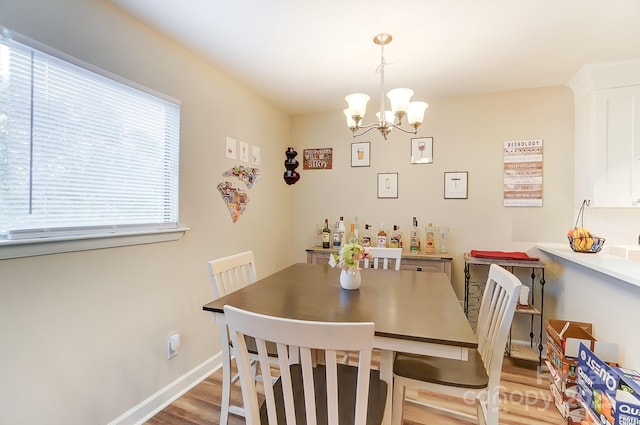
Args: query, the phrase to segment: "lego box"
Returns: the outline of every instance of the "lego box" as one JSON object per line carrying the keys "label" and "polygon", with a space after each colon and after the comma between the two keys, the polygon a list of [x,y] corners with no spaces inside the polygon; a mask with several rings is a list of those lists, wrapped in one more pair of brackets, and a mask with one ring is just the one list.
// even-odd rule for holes
{"label": "lego box", "polygon": [[577,373],[578,379],[579,398],[589,412],[591,417],[596,419],[600,425],[640,425],[640,374],[635,371],[608,365],[582,343],[579,348]]}

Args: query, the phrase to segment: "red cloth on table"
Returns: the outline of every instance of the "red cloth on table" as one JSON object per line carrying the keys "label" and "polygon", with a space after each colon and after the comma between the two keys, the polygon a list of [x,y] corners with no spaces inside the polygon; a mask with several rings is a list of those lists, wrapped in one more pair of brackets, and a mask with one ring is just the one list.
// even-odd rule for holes
{"label": "red cloth on table", "polygon": [[471,256],[476,258],[495,259],[503,260],[538,261],[538,258],[528,256],[525,252],[511,252],[493,251],[471,250]]}

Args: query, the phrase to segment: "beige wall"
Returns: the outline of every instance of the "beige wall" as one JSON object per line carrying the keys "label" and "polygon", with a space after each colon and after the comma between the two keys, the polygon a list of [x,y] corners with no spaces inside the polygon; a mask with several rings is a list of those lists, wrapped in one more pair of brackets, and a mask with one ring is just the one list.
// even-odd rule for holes
{"label": "beige wall", "polygon": [[[434,164],[410,164],[410,144],[412,135],[394,132],[386,142],[375,130],[354,140],[346,127],[338,104],[335,112],[295,117],[292,124],[292,142],[301,155],[304,148],[332,147],[334,153],[333,170],[301,170],[301,179],[293,189],[292,208],[295,213],[292,227],[298,230],[293,241],[295,261],[305,261],[304,248],[314,244],[314,226],[327,218],[333,224],[342,214],[349,223],[357,216],[360,224],[369,223],[377,228],[382,221],[388,231],[396,223],[406,235],[410,228],[412,216],[417,217],[423,233],[427,223],[450,227],[449,251],[454,258],[452,279],[458,294],[462,298],[463,278],[463,253],[473,249],[513,251],[529,250],[537,242],[564,241],[567,229],[572,226],[573,172],[573,94],[566,86],[437,100],[432,100],[418,135],[434,137]],[[503,207],[503,142],[509,140],[540,139],[544,139],[544,191],[543,208]],[[467,200],[443,200],[444,171],[469,171]],[[399,172],[398,199],[376,199],[377,172]],[[351,143],[356,141],[371,141],[371,167],[350,167]]]}
{"label": "beige wall", "polygon": [[[249,249],[256,251],[258,274],[262,277],[288,265],[290,188],[282,181],[284,155],[290,130],[288,117],[197,57],[103,1],[67,0],[0,0],[0,24],[105,69],[182,101],[180,223],[191,228],[181,241],[0,261],[0,424],[106,424],[219,353],[218,328],[200,308],[213,297],[205,260]],[[224,179],[220,174],[237,162],[224,158],[226,135],[262,148],[261,178],[249,192],[250,202],[245,214],[234,225],[215,186]],[[166,360],[166,340],[173,331],[183,333],[182,353],[170,360]],[[245,113],[252,117],[248,126]]]}

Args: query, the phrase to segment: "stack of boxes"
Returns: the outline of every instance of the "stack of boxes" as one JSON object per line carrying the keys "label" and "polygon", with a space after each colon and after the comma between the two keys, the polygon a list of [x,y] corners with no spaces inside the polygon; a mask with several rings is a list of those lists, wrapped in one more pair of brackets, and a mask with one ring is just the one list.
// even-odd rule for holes
{"label": "stack of boxes", "polygon": [[586,415],[580,424],[591,425],[640,425],[640,375],[637,371],[625,369],[609,365],[590,350],[582,343],[579,350],[577,375],[579,394],[578,401],[585,410]]}
{"label": "stack of boxes", "polygon": [[585,412],[578,400],[577,374],[578,362],[578,355],[581,343],[598,354],[608,362],[616,363],[619,356],[617,344],[598,342],[593,335],[592,324],[590,323],[549,319],[545,325],[547,336],[547,357],[546,364],[550,372],[550,391],[556,406],[568,425],[579,425],[585,417]]}

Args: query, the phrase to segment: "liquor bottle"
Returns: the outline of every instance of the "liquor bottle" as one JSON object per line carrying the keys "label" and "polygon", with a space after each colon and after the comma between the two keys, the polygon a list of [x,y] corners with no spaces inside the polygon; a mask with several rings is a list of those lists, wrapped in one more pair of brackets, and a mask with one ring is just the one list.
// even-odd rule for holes
{"label": "liquor bottle", "polygon": [[322,248],[327,249],[331,247],[331,231],[328,225],[328,219],[325,219],[325,225],[322,231]]}
{"label": "liquor bottle", "polygon": [[336,222],[333,234],[333,241],[332,245],[334,249],[340,249],[341,245],[342,234],[340,230],[340,226],[339,222],[340,221]]}
{"label": "liquor bottle", "polygon": [[362,246],[365,247],[371,247],[372,245],[372,241],[373,237],[370,230],[370,226],[369,224],[365,224],[365,229],[364,233],[362,237]]}
{"label": "liquor bottle", "polygon": [[432,224],[433,223],[428,223],[428,225],[425,230],[425,253],[428,254],[434,254],[435,252],[435,229]]}
{"label": "liquor bottle", "polygon": [[384,225],[382,222],[380,225],[380,229],[377,234],[377,247],[387,247],[387,234],[384,229]]}
{"label": "liquor bottle", "polygon": [[340,236],[340,245],[342,246],[346,245],[347,232],[343,217],[341,216],[339,219],[339,230],[341,235]]}
{"label": "liquor bottle", "polygon": [[352,242],[360,243],[359,226],[358,221],[358,217],[356,216],[354,221],[355,222],[351,224],[351,235],[350,237]]}
{"label": "liquor bottle", "polygon": [[419,251],[420,244],[419,233],[418,223],[416,217],[413,217],[413,224],[411,229],[410,238],[410,249],[411,253],[418,253]]}
{"label": "liquor bottle", "polygon": [[448,253],[447,242],[448,235],[449,231],[449,227],[439,227],[438,230],[440,242],[439,252],[442,253]]}
{"label": "liquor bottle", "polygon": [[393,232],[392,230],[389,246],[391,248],[400,248],[401,246],[401,232],[400,234],[398,225],[394,225],[393,228]]}

